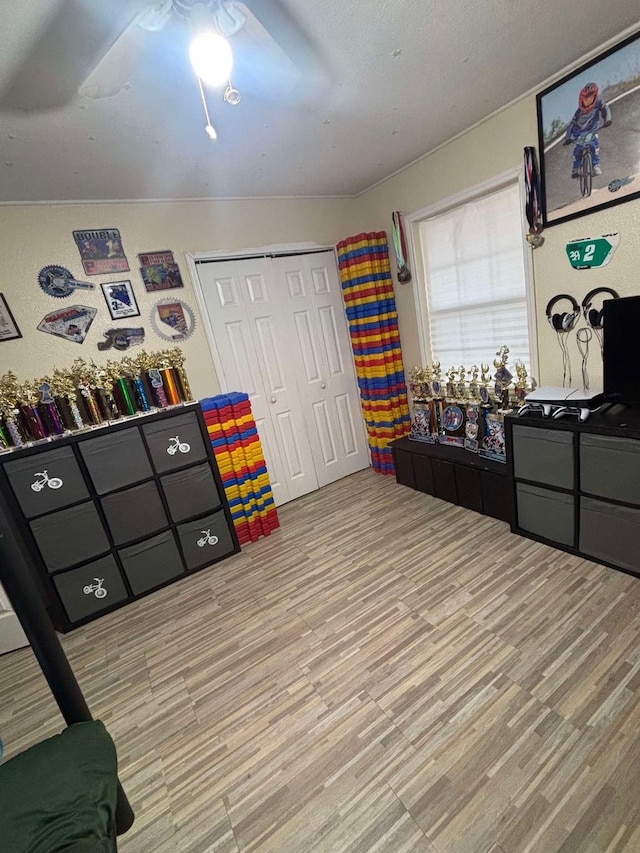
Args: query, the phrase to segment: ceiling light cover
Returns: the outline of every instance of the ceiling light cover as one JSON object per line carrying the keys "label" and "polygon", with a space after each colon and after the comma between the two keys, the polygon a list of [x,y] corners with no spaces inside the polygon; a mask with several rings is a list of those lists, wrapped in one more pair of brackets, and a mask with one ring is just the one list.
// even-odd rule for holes
{"label": "ceiling light cover", "polygon": [[225,38],[215,32],[208,31],[197,34],[192,40],[189,50],[190,60],[195,71],[202,81],[208,86],[219,87],[228,83],[233,65],[233,58],[231,48]]}

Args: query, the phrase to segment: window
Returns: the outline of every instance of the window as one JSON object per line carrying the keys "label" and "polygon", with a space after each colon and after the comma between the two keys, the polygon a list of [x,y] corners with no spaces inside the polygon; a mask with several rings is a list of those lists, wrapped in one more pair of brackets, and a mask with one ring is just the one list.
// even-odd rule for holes
{"label": "window", "polygon": [[509,363],[512,370],[516,359],[522,360],[531,369],[522,211],[518,181],[505,187],[457,205],[444,212],[419,221],[419,231],[426,281],[427,310],[432,354],[445,371],[449,366],[491,364],[498,349],[505,344],[510,348]]}

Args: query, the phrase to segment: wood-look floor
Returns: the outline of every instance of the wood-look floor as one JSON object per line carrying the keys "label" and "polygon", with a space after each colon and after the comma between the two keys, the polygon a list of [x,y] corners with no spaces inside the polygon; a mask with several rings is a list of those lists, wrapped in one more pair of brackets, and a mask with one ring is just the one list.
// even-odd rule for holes
{"label": "wood-look floor", "polygon": [[[119,842],[122,853],[237,853],[241,851],[265,853],[597,853],[640,850],[640,580],[510,534],[507,525],[410,490],[366,470],[282,508],[280,530],[232,558],[62,638],[94,714],[106,723],[118,746],[122,780],[138,816],[134,828]],[[0,730],[9,756],[62,728],[61,720],[29,650],[0,657]]]}

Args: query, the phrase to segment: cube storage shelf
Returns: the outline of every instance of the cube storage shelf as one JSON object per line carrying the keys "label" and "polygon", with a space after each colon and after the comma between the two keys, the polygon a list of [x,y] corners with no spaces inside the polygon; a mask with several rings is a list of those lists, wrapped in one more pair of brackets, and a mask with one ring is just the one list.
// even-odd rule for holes
{"label": "cube storage shelf", "polygon": [[186,405],[126,420],[0,455],[0,487],[7,498],[12,529],[32,559],[39,588],[56,628],[64,632],[240,551],[240,547],[199,404]]}
{"label": "cube storage shelf", "polygon": [[421,442],[402,437],[390,443],[393,451],[397,482],[449,502],[504,521],[511,523],[513,507],[512,489],[506,464],[485,458],[459,447]]}
{"label": "cube storage shelf", "polygon": [[538,415],[519,417],[512,415],[505,419],[508,457],[510,461],[515,507],[512,531],[519,534],[640,577],[640,411],[617,406],[590,417],[585,424],[566,419],[551,421]]}

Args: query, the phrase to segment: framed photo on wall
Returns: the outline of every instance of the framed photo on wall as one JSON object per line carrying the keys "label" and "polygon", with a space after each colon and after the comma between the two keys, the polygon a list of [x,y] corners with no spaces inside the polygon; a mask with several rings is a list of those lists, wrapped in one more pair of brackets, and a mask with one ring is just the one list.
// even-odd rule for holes
{"label": "framed photo on wall", "polygon": [[140,313],[130,280],[124,280],[122,281],[103,283],[101,285],[110,313],[112,319],[116,320],[140,315]]}
{"label": "framed photo on wall", "polygon": [[548,227],[638,197],[640,193],[640,175],[637,125],[640,120],[640,34],[636,34],[573,72],[537,95],[537,112],[544,226]]}
{"label": "framed photo on wall", "polygon": [[3,294],[0,292],[0,342],[18,339],[22,337],[21,333]]}

